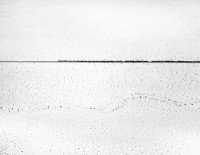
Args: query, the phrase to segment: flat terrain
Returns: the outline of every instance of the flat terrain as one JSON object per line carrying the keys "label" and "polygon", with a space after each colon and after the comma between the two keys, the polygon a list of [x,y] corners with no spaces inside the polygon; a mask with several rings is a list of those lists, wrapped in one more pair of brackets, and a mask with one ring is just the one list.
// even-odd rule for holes
{"label": "flat terrain", "polygon": [[200,123],[199,119],[200,115],[199,106],[199,71],[200,67],[196,64],[98,64],[27,64],[23,63],[17,64],[6,64],[0,65],[1,76],[1,87],[0,120],[2,125],[0,127],[0,151],[2,155],[27,154],[31,155],[80,154],[104,154],[131,155],[148,154],[190,155],[200,154],[199,143],[200,145]]}

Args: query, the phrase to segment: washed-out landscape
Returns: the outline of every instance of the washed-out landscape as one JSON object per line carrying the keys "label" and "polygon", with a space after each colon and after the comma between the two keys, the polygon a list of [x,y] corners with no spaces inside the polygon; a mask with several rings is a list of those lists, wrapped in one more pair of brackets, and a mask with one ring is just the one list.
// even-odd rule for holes
{"label": "washed-out landscape", "polygon": [[[0,155],[141,155],[200,155],[200,64],[195,62],[200,61],[200,2],[196,0],[165,0],[84,0],[0,0]],[[56,62],[57,60],[114,61],[125,60],[136,61],[161,61],[158,63],[80,63]],[[186,63],[164,63],[167,61],[180,61]]]}

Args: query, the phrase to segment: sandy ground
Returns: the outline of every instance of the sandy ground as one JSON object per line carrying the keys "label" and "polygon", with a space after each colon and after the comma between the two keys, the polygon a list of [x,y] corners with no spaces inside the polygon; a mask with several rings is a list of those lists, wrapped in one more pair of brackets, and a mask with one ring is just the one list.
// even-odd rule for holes
{"label": "sandy ground", "polygon": [[199,129],[200,131],[199,113],[182,111],[179,109],[173,109],[169,111],[167,107],[161,110],[154,110],[156,109],[148,106],[135,105],[118,111],[106,113],[93,111],[89,110],[71,109],[50,110],[31,113],[26,113],[15,115],[11,115],[1,118],[1,124],[3,124],[0,129],[1,133],[1,154],[11,154],[9,155],[18,154],[52,155],[59,154],[118,154],[122,155],[155,154],[181,154],[185,155],[192,154],[199,154],[200,152],[199,146],[200,140]]}
{"label": "sandy ground", "polygon": [[12,155],[23,154],[27,155],[84,154],[105,154],[136,155],[140,154],[171,155],[195,155],[199,154],[200,135],[199,86],[199,66],[191,64],[114,64],[107,65],[105,64],[64,64],[1,64],[1,109],[0,120],[1,124],[0,129],[0,150],[2,155]]}

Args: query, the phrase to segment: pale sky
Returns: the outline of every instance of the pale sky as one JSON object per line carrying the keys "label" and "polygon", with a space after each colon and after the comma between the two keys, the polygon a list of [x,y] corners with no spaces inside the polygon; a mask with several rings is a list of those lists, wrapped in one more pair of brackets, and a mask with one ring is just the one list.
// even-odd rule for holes
{"label": "pale sky", "polygon": [[0,9],[0,60],[55,60],[62,59],[73,60],[75,59],[94,60],[121,59],[119,60],[129,59],[134,60],[138,59],[159,60],[200,60],[200,13],[199,9],[200,5],[199,1],[158,1],[141,1],[137,0],[133,1],[75,1],[54,0],[48,1],[31,0],[27,1],[24,0],[12,1],[5,0],[1,2]]}

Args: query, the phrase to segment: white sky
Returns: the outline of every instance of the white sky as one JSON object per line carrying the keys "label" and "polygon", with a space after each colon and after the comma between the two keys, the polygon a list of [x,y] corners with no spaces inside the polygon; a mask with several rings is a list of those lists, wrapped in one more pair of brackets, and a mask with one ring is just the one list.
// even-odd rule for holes
{"label": "white sky", "polygon": [[159,3],[155,1],[100,1],[42,1],[37,0],[27,1],[22,0],[12,1],[5,0],[0,3],[0,60],[46,60],[69,59],[149,59],[163,60],[167,59],[184,60],[196,60],[200,58],[199,50],[200,48],[200,18],[199,3],[194,1],[189,2],[179,1],[159,1]]}

